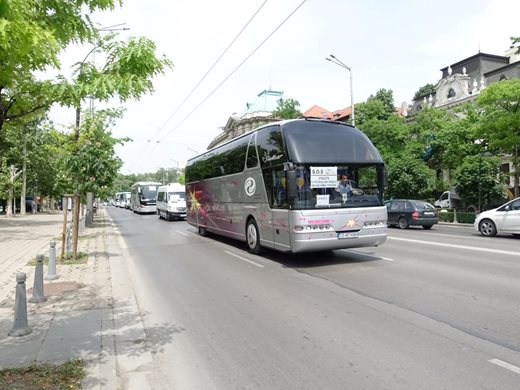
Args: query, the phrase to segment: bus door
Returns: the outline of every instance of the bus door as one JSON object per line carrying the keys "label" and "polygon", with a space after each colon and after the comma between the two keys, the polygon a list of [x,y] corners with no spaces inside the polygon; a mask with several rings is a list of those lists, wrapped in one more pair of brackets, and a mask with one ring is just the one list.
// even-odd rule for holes
{"label": "bus door", "polygon": [[288,202],[285,172],[281,166],[279,169],[273,169],[273,190],[271,202],[270,201],[272,212],[272,231],[274,244],[274,248],[282,251],[286,251],[290,250],[289,214],[289,206]]}

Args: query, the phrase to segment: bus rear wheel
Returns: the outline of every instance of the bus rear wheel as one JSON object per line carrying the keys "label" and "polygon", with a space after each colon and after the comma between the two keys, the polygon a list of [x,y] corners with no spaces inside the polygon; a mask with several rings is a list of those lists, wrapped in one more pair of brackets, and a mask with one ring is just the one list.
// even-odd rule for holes
{"label": "bus rear wheel", "polygon": [[206,228],[205,228],[201,226],[198,227],[198,232],[200,236],[205,237],[207,236],[207,232]]}
{"label": "bus rear wheel", "polygon": [[247,223],[246,232],[246,241],[249,252],[253,254],[258,254],[261,252],[260,241],[260,236],[258,228],[255,220],[251,218]]}

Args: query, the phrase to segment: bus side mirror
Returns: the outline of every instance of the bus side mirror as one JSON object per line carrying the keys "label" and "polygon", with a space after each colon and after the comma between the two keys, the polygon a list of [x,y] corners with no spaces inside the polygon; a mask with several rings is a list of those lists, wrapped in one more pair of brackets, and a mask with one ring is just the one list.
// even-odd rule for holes
{"label": "bus side mirror", "polygon": [[294,199],[297,197],[297,193],[296,178],[297,178],[295,170],[288,170],[287,172],[286,170],[286,175],[287,195],[289,200]]}

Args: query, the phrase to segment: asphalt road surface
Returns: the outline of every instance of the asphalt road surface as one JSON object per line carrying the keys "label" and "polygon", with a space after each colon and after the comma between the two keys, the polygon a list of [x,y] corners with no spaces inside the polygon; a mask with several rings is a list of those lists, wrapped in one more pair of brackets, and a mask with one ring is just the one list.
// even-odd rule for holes
{"label": "asphalt road surface", "polygon": [[389,238],[383,246],[295,256],[267,250],[260,256],[248,254],[243,243],[214,236],[201,237],[184,221],[166,222],[153,215],[137,215],[127,210],[108,207],[108,211],[123,238],[123,250],[147,333],[146,347],[152,352],[154,364],[151,382],[154,389],[270,389],[414,389],[501,389],[520,389],[520,240],[510,237],[483,238],[469,227],[436,224],[432,230],[388,228]]}

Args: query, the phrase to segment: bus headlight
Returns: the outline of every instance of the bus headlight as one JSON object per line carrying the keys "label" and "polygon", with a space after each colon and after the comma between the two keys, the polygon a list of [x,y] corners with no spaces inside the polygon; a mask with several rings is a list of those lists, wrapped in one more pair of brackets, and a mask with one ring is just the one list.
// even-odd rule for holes
{"label": "bus headlight", "polygon": [[385,220],[380,220],[376,221],[365,221],[364,223],[364,227],[367,228],[377,228],[386,227],[387,225],[387,221]]}
{"label": "bus headlight", "polygon": [[322,224],[318,225],[295,225],[292,229],[296,232],[305,232],[332,231],[333,229],[330,224]]}

